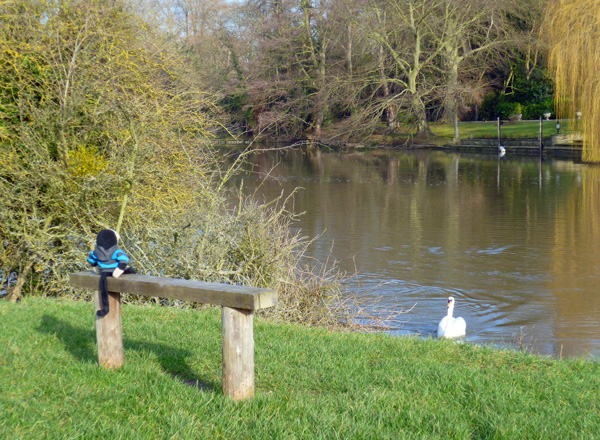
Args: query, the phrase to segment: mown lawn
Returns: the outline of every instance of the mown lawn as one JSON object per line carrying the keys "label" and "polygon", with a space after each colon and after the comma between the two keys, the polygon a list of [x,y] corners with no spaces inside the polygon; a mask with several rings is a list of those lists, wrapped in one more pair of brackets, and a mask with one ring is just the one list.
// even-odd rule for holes
{"label": "mown lawn", "polygon": [[[497,138],[498,134],[497,121],[490,121],[488,122],[463,122],[459,123],[459,133],[461,139],[476,138]],[[500,126],[502,139],[510,138],[514,139],[525,138],[538,138],[539,134],[539,121],[521,121],[510,123],[504,123]],[[452,124],[445,123],[431,124],[431,129],[436,136],[447,139],[452,139],[454,135],[454,128]],[[549,137],[558,133],[555,127],[556,121],[555,120],[543,121],[542,132],[544,137]],[[560,134],[570,134],[574,132],[574,121],[561,121],[561,125]]]}
{"label": "mown lawn", "polygon": [[221,366],[221,327],[219,310],[196,311],[126,305],[123,309],[125,364],[120,371],[102,370],[96,362],[93,304],[34,298],[15,305],[0,301],[0,439],[288,439],[303,438],[378,439],[483,438],[514,439],[600,438],[600,363],[587,360],[561,360],[446,341],[399,338],[385,335],[344,333],[255,320],[257,396],[251,401],[234,402],[222,395]]}

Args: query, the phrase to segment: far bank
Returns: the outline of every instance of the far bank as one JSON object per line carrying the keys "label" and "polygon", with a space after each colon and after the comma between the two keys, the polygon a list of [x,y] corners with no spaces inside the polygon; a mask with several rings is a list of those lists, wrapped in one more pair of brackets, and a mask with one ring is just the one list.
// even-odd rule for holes
{"label": "far bank", "polygon": [[336,150],[393,149],[430,149],[455,152],[486,154],[497,154],[500,146],[504,147],[506,155],[567,159],[581,162],[582,148],[582,140],[579,131],[579,121],[561,120],[528,120],[524,121],[497,121],[463,122],[459,123],[459,140],[454,140],[454,128],[452,124],[440,122],[430,124],[432,135],[425,137],[416,137],[412,125],[406,124],[390,132],[383,125],[370,135],[361,139],[342,138],[334,133],[340,133],[333,126],[324,128],[322,138],[316,139],[309,133],[303,138],[296,139],[248,138],[242,136],[215,140],[214,144],[236,149],[249,147],[253,149],[302,147],[315,148],[328,148]]}

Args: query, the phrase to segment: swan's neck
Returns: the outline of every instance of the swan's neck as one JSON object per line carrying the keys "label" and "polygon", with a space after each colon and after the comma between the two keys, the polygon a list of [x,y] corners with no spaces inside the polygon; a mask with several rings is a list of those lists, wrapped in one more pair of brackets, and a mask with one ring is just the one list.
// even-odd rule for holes
{"label": "swan's neck", "polygon": [[453,315],[454,303],[450,303],[448,307],[447,316],[449,319],[453,317]]}

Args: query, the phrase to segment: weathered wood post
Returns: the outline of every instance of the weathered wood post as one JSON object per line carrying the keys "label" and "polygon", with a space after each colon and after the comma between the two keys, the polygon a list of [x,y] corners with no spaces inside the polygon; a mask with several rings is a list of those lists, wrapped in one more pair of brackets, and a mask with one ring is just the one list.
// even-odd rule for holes
{"label": "weathered wood post", "polygon": [[[123,365],[124,357],[121,312],[121,294],[118,292],[109,292],[109,313],[103,317],[96,316],[96,333],[98,356],[98,362],[101,367],[112,369],[118,369]],[[100,291],[97,291],[95,299],[95,311],[101,309]]]}
{"label": "weathered wood post", "polygon": [[541,117],[540,116],[539,125],[539,160],[542,161],[543,159],[543,122]]}
{"label": "weathered wood post", "polygon": [[225,394],[236,400],[248,399],[254,397],[254,349],[253,326],[253,310],[222,307],[222,364],[223,390]]}
{"label": "weathered wood post", "polygon": [[500,125],[501,125],[500,121],[500,117],[497,117],[497,139],[498,149],[500,148],[501,144],[501,129]]}

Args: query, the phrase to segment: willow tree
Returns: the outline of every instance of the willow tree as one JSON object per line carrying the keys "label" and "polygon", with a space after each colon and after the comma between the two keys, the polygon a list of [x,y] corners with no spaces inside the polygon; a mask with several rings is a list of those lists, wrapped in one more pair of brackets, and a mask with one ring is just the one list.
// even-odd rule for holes
{"label": "willow tree", "polygon": [[545,28],[549,47],[549,63],[556,82],[556,109],[559,116],[573,118],[578,111],[582,112],[583,150],[583,160],[589,162],[600,162],[600,72],[598,68],[600,61],[600,0],[555,0],[548,5]]}

